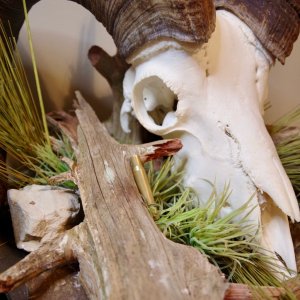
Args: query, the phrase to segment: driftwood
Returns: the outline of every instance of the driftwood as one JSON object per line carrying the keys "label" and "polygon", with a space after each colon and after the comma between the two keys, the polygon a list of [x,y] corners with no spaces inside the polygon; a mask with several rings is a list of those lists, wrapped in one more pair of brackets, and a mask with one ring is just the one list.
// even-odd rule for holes
{"label": "driftwood", "polygon": [[[241,284],[228,284],[220,271],[195,249],[168,241],[159,230],[150,216],[135,183],[130,166],[130,157],[137,154],[143,162],[155,158],[174,154],[182,146],[178,140],[165,141],[137,146],[121,145],[111,138],[90,107],[80,96],[76,113],[79,120],[78,138],[79,142],[78,157],[78,165],[74,167],[71,174],[79,187],[85,217],[83,222],[61,235],[50,243],[44,244],[37,250],[0,275],[0,293],[9,291],[48,270],[67,264],[79,263],[80,271],[80,280],[89,299],[222,299],[253,299],[251,288]],[[267,287],[263,291],[273,299],[279,299],[283,291],[275,288]],[[298,283],[291,285],[292,289],[299,295]]]}
{"label": "driftwood", "polygon": [[140,299],[144,297],[151,299],[222,299],[227,286],[220,272],[213,266],[195,249],[174,243],[166,239],[160,232],[151,218],[135,184],[129,162],[129,158],[134,154],[140,155],[144,161],[180,149],[176,142],[162,142],[155,145],[128,146],[118,144],[110,137],[89,106],[83,99],[79,99],[77,114],[79,121],[78,137],[79,143],[78,165],[74,170],[74,175],[79,187],[85,217],[83,222],[51,242],[42,246],[36,251],[31,253],[23,260],[5,272],[0,275],[0,291],[5,292],[21,284],[40,273],[51,268],[77,261],[79,262],[81,281],[90,299]]}
{"label": "driftwood", "polygon": [[[244,285],[227,283],[220,271],[195,249],[169,241],[158,229],[151,217],[134,181],[129,160],[134,154],[138,154],[142,161],[173,154],[182,147],[178,140],[165,141],[137,146],[120,145],[111,138],[90,107],[80,96],[76,113],[79,120],[78,138],[79,142],[78,164],[71,172],[79,187],[85,217],[83,222],[61,235],[50,243],[44,244],[36,251],[31,253],[21,261],[0,275],[0,292],[6,292],[50,269],[75,262],[79,262],[80,272],[80,279],[89,299],[198,299],[252,299],[251,289]],[[282,290],[274,288],[266,288],[265,292],[274,299],[279,299]]]}

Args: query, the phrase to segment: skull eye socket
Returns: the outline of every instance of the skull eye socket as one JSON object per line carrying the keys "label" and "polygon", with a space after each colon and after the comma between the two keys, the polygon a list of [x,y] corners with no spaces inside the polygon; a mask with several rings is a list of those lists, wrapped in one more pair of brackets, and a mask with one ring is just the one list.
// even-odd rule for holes
{"label": "skull eye socket", "polygon": [[135,107],[137,108],[136,112],[140,112],[141,116],[137,116],[139,120],[148,130],[153,131],[153,125],[158,126],[160,129],[175,125],[177,119],[176,114],[177,105],[178,101],[177,96],[159,77],[155,76],[151,76],[142,80],[137,86],[134,102]]}

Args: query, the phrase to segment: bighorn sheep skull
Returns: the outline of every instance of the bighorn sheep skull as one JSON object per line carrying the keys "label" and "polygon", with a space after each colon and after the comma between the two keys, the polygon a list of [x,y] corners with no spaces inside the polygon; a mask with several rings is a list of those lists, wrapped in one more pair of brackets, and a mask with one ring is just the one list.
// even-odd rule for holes
{"label": "bighorn sheep skull", "polygon": [[[223,215],[238,208],[252,197],[251,213],[249,219],[261,229],[261,234],[258,239],[264,247],[282,258],[290,269],[297,271],[287,215],[293,220],[300,221],[299,207],[293,189],[277,155],[275,147],[266,129],[263,118],[264,106],[267,95],[268,73],[274,57],[261,43],[246,24],[230,12],[221,9],[217,13],[216,28],[208,42],[197,51],[191,53],[174,41],[161,41],[142,50],[130,59],[132,66],[126,73],[123,89],[125,99],[121,115],[121,120],[124,130],[128,131],[128,114],[133,110],[135,116],[146,129],[155,134],[168,138],[178,137],[182,140],[184,147],[175,157],[177,167],[185,167],[184,183],[195,190],[199,199],[198,205],[208,200],[212,190],[210,182],[214,183],[219,193],[229,181],[232,190],[227,207],[222,210]],[[279,59],[284,60],[283,56],[278,55]]]}

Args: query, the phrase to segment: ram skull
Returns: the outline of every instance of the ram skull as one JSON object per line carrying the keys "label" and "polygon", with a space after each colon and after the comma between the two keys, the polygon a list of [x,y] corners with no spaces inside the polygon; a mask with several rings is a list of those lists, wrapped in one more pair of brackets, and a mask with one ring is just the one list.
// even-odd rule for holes
{"label": "ram skull", "polygon": [[259,230],[258,240],[265,249],[270,250],[274,257],[280,257],[278,264],[283,260],[290,270],[296,271],[296,264],[287,215],[293,220],[300,221],[299,207],[291,184],[282,166],[274,145],[263,121],[264,106],[267,96],[268,78],[269,70],[274,61],[274,56],[265,48],[245,22],[230,12],[223,10],[217,10],[216,28],[208,42],[197,51],[188,51],[176,41],[164,40],[148,46],[130,58],[131,67],[127,72],[123,83],[124,102],[121,114],[121,122],[125,131],[130,131],[128,124],[129,114],[133,114],[147,130],[164,138],[181,138],[184,147],[175,157],[175,169],[184,168],[184,184],[194,190],[198,197],[196,205],[201,205],[207,201],[212,192],[212,182],[220,194],[228,182],[232,190],[226,206],[220,214],[226,214],[240,207],[251,198],[251,204],[245,214],[251,212],[248,218]]}

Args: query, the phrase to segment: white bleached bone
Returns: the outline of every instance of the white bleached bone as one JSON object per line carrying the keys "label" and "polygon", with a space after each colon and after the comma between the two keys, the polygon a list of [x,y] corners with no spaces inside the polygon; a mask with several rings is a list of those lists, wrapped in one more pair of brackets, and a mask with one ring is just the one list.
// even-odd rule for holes
{"label": "white bleached bone", "polygon": [[273,143],[266,129],[263,119],[263,105],[267,95],[267,84],[269,69],[272,61],[261,45],[247,26],[235,16],[225,11],[217,11],[216,29],[208,43],[199,52],[191,54],[168,42],[155,45],[152,52],[148,49],[146,54],[140,53],[127,73],[124,80],[124,95],[127,104],[131,101],[133,111],[140,123],[149,131],[165,138],[179,137],[185,146],[175,157],[178,166],[184,162],[185,173],[184,184],[191,187],[198,193],[199,205],[208,199],[211,192],[211,187],[207,180],[216,184],[218,192],[222,191],[225,184],[229,182],[232,189],[228,205],[222,212],[223,214],[238,208],[252,197],[252,202],[256,207],[248,218],[261,229],[260,242],[271,251],[280,255],[290,269],[296,270],[295,257],[286,214],[293,220],[300,220],[298,204],[291,184],[282,166]]}

